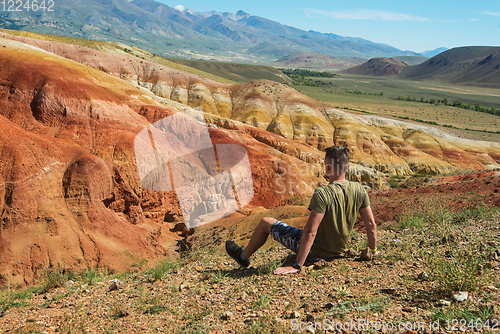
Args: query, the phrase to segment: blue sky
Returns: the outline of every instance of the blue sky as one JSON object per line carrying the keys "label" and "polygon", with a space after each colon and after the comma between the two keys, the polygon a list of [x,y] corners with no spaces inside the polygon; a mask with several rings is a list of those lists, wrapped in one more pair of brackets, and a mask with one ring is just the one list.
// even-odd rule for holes
{"label": "blue sky", "polygon": [[242,2],[231,0],[214,1],[200,0],[157,0],[172,7],[189,8],[199,12],[213,10],[221,12],[231,12],[242,10],[250,14],[267,18],[297,28],[354,37],[361,37],[374,42],[389,44],[400,49],[420,52],[441,47],[449,48],[462,46],[477,45],[500,46],[500,0],[453,1],[427,0],[408,1],[402,0],[359,1],[331,0],[326,1],[268,0],[251,0]]}

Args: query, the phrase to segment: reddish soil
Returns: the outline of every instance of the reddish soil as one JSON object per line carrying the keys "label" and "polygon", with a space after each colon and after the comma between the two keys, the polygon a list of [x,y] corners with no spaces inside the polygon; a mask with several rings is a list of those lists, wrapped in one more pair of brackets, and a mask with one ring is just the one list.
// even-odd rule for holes
{"label": "reddish soil", "polygon": [[[458,211],[463,209],[476,207],[480,205],[495,206],[500,206],[500,172],[496,171],[489,171],[456,176],[451,176],[416,179],[402,183],[398,189],[391,189],[387,191],[373,192],[370,195],[372,206],[377,222],[381,224],[386,224],[396,220],[397,215],[403,213],[405,209],[416,207],[430,200],[437,200],[452,211]],[[406,186],[410,188],[402,188]]]}

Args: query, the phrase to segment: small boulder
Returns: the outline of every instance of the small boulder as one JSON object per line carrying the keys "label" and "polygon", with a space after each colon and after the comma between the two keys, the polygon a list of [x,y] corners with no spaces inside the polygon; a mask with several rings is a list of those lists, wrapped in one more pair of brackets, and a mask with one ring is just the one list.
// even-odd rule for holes
{"label": "small boulder", "polygon": [[447,306],[451,305],[451,300],[447,299],[444,299],[440,300],[437,304],[437,306]]}
{"label": "small boulder", "polygon": [[371,261],[373,258],[373,254],[369,248],[364,248],[366,249],[363,249],[359,257],[359,260],[362,261]]}
{"label": "small boulder", "polygon": [[234,314],[230,311],[226,311],[224,312],[223,312],[220,318],[222,319],[220,320],[229,320],[234,317]]}
{"label": "small boulder", "polygon": [[109,292],[118,290],[122,288],[123,284],[122,282],[116,279],[112,280],[108,288],[108,290]]}
{"label": "small boulder", "polygon": [[294,311],[290,312],[287,316],[286,314],[285,318],[290,319],[296,319],[300,318],[300,313],[297,311]]}
{"label": "small boulder", "polygon": [[417,275],[417,278],[420,280],[425,280],[429,279],[429,274],[425,271],[422,272]]}
{"label": "small boulder", "polygon": [[334,307],[335,305],[333,303],[330,302],[326,303],[323,307],[323,308],[328,309],[330,309]]}
{"label": "small boulder", "polygon": [[65,286],[71,286],[77,284],[72,280],[67,280],[69,281],[65,282]]}
{"label": "small boulder", "polygon": [[311,306],[308,304],[304,304],[299,308],[304,309],[305,312],[309,312],[311,310]]}
{"label": "small boulder", "polygon": [[180,284],[178,288],[179,292],[185,291],[185,290],[189,289],[189,284],[186,282],[184,282]]}
{"label": "small boulder", "polygon": [[499,325],[500,327],[500,318],[496,315],[490,315],[486,320],[490,325],[490,327],[498,328]]}
{"label": "small boulder", "polygon": [[119,310],[118,310],[115,316],[118,318],[122,318],[128,316],[129,314],[129,312],[125,310],[121,309]]}
{"label": "small boulder", "polygon": [[410,313],[414,313],[416,312],[416,308],[412,307],[403,307],[402,310],[403,312]]}
{"label": "small boulder", "polygon": [[452,299],[453,300],[457,302],[461,302],[467,300],[469,298],[469,294],[466,292],[460,292],[453,294]]}
{"label": "small boulder", "polygon": [[358,254],[351,248],[349,248],[344,250],[343,255],[346,257],[354,257]]}
{"label": "small boulder", "polygon": [[328,264],[325,260],[321,259],[323,260],[316,261],[314,264],[314,269],[316,270],[321,269],[327,266]]}

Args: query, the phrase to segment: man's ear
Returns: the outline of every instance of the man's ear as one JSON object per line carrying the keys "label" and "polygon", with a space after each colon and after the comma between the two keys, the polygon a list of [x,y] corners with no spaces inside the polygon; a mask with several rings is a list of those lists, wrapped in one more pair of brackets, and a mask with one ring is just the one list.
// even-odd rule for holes
{"label": "man's ear", "polygon": [[332,172],[332,165],[328,164],[325,164],[325,172],[328,177]]}

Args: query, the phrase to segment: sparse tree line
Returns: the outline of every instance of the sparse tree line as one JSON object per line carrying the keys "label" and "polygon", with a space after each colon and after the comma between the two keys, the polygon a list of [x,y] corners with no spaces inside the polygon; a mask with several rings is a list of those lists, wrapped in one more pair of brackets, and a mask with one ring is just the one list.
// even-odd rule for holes
{"label": "sparse tree line", "polygon": [[344,91],[351,94],[362,95],[368,95],[379,96],[383,96],[383,91],[378,93],[370,93],[364,92],[357,90],[354,91],[350,90],[346,90]]}
{"label": "sparse tree line", "polygon": [[493,106],[489,108],[481,106],[481,104],[477,102],[471,104],[467,104],[457,100],[451,102],[446,98],[440,99],[436,99],[432,98],[427,100],[422,97],[420,99],[408,96],[406,97],[399,96],[398,98],[391,98],[395,100],[400,100],[414,102],[418,102],[436,105],[442,105],[451,106],[468,110],[472,110],[480,112],[488,113],[493,115],[500,116],[500,110]]}
{"label": "sparse tree line", "polygon": [[337,74],[332,73],[324,71],[323,72],[315,71],[304,69],[280,69],[282,73],[283,73],[293,80],[293,84],[297,85],[301,85],[314,87],[333,86],[330,82],[319,80],[314,80],[310,78],[332,78],[337,76]]}

